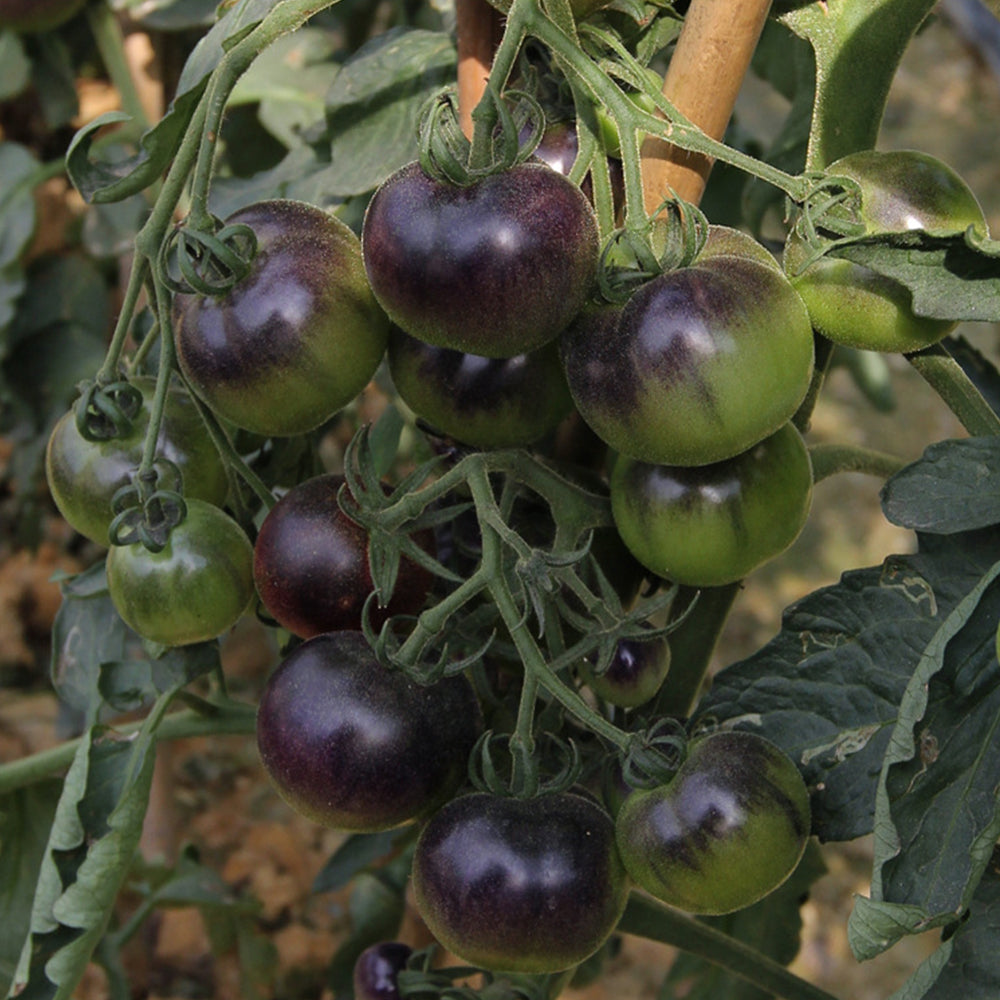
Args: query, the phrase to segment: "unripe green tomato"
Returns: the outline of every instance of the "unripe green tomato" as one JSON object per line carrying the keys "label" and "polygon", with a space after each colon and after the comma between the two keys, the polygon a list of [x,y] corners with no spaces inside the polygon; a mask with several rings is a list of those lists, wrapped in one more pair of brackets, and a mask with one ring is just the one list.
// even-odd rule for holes
{"label": "unripe green tomato", "polygon": [[171,530],[166,546],[159,552],[148,551],[140,542],[112,547],[107,556],[107,575],[111,599],[124,622],[142,637],[169,647],[211,640],[231,628],[247,609],[253,595],[253,546],[238,524],[220,509],[199,500],[188,500],[185,518]]}
{"label": "unripe green tomato", "polygon": [[776,270],[780,271],[781,267],[773,255],[760,243],[750,235],[740,230],[726,226],[713,224],[708,227],[707,239],[694,262],[703,262],[716,257],[734,256],[752,260]]}
{"label": "unripe green tomato", "polygon": [[[912,352],[936,343],[955,327],[955,321],[918,316],[913,312],[911,294],[907,286],[848,260],[824,257],[800,271],[810,251],[793,232],[786,242],[783,264],[805,304],[815,329],[830,340],[853,348],[889,352]],[[868,233],[897,232],[920,229],[936,233],[961,233],[972,227],[982,234],[987,233],[984,214],[973,192],[949,166],[934,157],[915,151],[880,152],[868,150],[848,155],[827,167],[828,173],[853,178],[861,188],[860,214]]]}
{"label": "unripe green tomato", "polygon": [[737,581],[790,546],[799,535],[808,515],[812,494],[812,469],[809,454],[799,432],[790,422],[769,437],[733,459],[701,467],[674,467],[646,464],[620,455],[613,469],[610,483],[612,510],[617,530],[628,548],[639,561],[656,575],[693,587],[720,586]]}
{"label": "unripe green tomato", "polygon": [[[115,493],[130,482],[141,461],[156,381],[148,376],[132,379],[132,383],[142,394],[142,406],[124,437],[103,441],[89,441],[80,434],[72,409],[59,419],[50,436],[46,450],[46,473],[51,495],[61,514],[74,530],[100,545],[108,546],[108,529],[113,516],[111,502]],[[157,456],[172,462],[182,476],[182,483],[168,482],[161,484],[165,488],[182,489],[186,497],[221,505],[228,493],[228,480],[224,466],[193,400],[178,383],[169,389],[157,444]]]}
{"label": "unripe green tomato", "polygon": [[694,914],[725,914],[751,905],[778,887],[793,872],[805,849],[811,822],[809,794],[797,767],[778,747],[758,735],[743,731],[726,731],[693,740],[683,763],[669,783],[650,789],[633,791],[616,814],[616,840],[625,867],[636,884],[662,901]]}
{"label": "unripe green tomato", "polygon": [[[600,138],[606,155],[617,158],[621,157],[621,145],[619,133],[615,121],[603,106],[597,104],[596,109]],[[652,115],[656,113],[656,104],[652,97],[643,90],[625,90],[625,95],[636,108]],[[650,89],[662,90],[663,78],[653,70],[647,68],[646,72]],[[638,140],[641,145],[646,133],[639,131]]]}
{"label": "unripe green tomato", "polygon": [[86,0],[0,0],[0,28],[23,33],[34,33],[52,30],[67,21],[84,7]]}

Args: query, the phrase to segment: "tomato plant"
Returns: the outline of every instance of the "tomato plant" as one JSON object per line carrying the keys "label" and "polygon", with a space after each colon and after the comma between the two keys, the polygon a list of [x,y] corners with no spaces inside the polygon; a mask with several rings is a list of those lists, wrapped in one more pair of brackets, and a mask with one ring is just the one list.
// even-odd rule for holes
{"label": "tomato plant", "polygon": [[83,8],[87,0],[1,0],[0,5],[0,28],[29,33],[50,31],[67,21]]}
{"label": "tomato plant", "polygon": [[455,799],[433,816],[421,833],[414,858],[413,885],[418,908],[437,938],[458,956],[488,969],[540,973],[558,971],[576,965],[596,950],[610,935],[625,903],[625,876],[614,845],[614,828],[608,815],[592,800],[569,793],[543,795],[530,801],[477,793]]}
{"label": "tomato plant", "polygon": [[693,741],[679,770],[667,784],[631,792],[616,816],[617,840],[625,866],[636,883],[660,899],[691,912],[720,914],[746,907],[773,890],[790,875],[802,855],[810,829],[809,793],[797,768],[777,747],[752,732],[716,733]]}
{"label": "tomato plant", "polygon": [[449,796],[464,781],[467,759],[479,734],[479,715],[472,689],[463,677],[450,677],[428,688],[417,685],[401,674],[388,671],[377,662],[360,632],[342,631],[313,637],[290,654],[270,677],[260,701],[257,718],[257,742],[263,764],[282,796],[297,810],[323,824],[341,830],[380,831],[423,817]]}

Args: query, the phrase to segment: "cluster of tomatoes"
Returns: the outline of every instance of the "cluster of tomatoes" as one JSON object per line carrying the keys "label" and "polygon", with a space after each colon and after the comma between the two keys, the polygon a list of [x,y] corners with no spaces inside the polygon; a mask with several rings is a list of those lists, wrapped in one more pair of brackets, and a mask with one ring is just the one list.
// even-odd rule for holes
{"label": "cluster of tomatoes", "polygon": [[[346,831],[371,832],[419,823],[412,870],[416,903],[438,940],[480,968],[542,973],[570,968],[593,954],[614,931],[632,882],[671,904],[702,914],[728,912],[754,902],[783,881],[802,857],[810,822],[808,793],[794,764],[767,741],[745,732],[719,732],[693,739],[671,780],[603,801],[575,787],[528,799],[482,792],[459,794],[485,724],[478,697],[462,672],[425,685],[382,666],[361,631],[371,581],[368,534],[343,511],[344,477],[327,473],[293,486],[260,521],[255,543],[223,508],[231,485],[194,398],[225,426],[265,438],[297,436],[323,425],[368,383],[384,358],[401,399],[437,432],[476,449],[531,445],[575,409],[617,457],[609,477],[612,511],[619,536],[650,575],[699,588],[732,583],[792,544],[808,514],[813,478],[808,452],[791,419],[811,386],[815,326],[834,340],[856,342],[857,303],[843,307],[843,285],[895,307],[894,330],[904,323],[895,289],[887,300],[874,275],[860,282],[847,262],[825,260],[798,271],[794,240],[787,250],[793,281],[753,239],[714,226],[693,264],[648,280],[622,304],[593,302],[601,245],[593,209],[578,187],[542,163],[528,162],[461,187],[430,177],[415,163],[396,173],[373,195],[360,236],[315,207],[290,201],[261,201],[226,221],[252,230],[256,244],[248,273],[220,295],[177,294],[172,318],[180,374],[166,394],[150,484],[134,483],[156,394],[152,378],[100,387],[54,428],[46,456],[53,498],[72,527],[109,550],[109,592],[123,619],[144,638],[171,647],[215,638],[259,599],[266,614],[300,640],[270,677],[258,708],[258,745],[265,768],[287,802],[316,821]],[[578,671],[597,699],[628,709],[650,701],[668,674],[670,647],[661,637],[621,642],[607,671]],[[390,603],[370,616],[376,628],[390,616],[419,614],[432,593],[434,577],[425,564],[403,557]],[[914,327],[883,346],[898,349],[943,336],[944,324],[913,318]],[[860,156],[835,168],[870,188],[887,173]],[[983,225],[974,197],[953,184],[951,209],[964,211],[961,227]],[[876,228],[896,225],[877,199],[863,204]],[[941,171],[912,153],[898,171]],[[413,541],[433,554],[435,538],[427,531]]]}

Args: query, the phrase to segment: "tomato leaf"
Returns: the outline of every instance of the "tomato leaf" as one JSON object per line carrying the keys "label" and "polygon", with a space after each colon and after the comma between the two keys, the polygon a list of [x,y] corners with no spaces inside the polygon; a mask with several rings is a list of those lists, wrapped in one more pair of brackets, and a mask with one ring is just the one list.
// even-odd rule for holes
{"label": "tomato leaf", "polygon": [[887,481],[881,492],[882,507],[887,519],[896,525],[939,534],[950,534],[1000,524],[1000,439],[992,437],[939,441],[928,447],[921,459],[905,468]]}
{"label": "tomato leaf", "polygon": [[878,779],[892,730],[900,718],[900,703],[924,652],[952,611],[977,587],[1000,556],[1000,532],[992,529],[946,536],[921,534],[917,554],[888,557],[882,566],[850,571],[836,584],[812,593],[786,609],[780,634],[747,659],[718,672],[693,721],[716,721],[754,730],[779,745],[797,761],[813,793],[813,831],[823,840],[848,840],[872,831]]}
{"label": "tomato leaf", "polygon": [[326,99],[328,132],[332,140],[331,155],[330,194],[342,197],[369,192],[394,172],[417,157],[417,124],[419,112],[426,99],[453,80],[456,69],[456,52],[450,37],[443,33],[424,30],[391,29],[362,46],[343,66],[334,80]]}
{"label": "tomato leaf", "polygon": [[361,871],[390,852],[398,834],[397,830],[368,834],[351,834],[331,856],[315,878],[312,887],[312,893],[321,893],[343,888]]}
{"label": "tomato leaf", "polygon": [[996,753],[1000,724],[1000,672],[995,643],[1000,610],[1000,565],[998,561],[950,612],[926,646],[901,701],[879,778],[875,815],[875,857],[870,899],[858,898],[848,926],[849,943],[859,961],[879,954],[904,936],[951,923],[967,908],[1000,833],[1000,812],[995,791],[1000,784],[1000,754]]}
{"label": "tomato leaf", "polygon": [[996,252],[996,244],[989,250],[962,234],[934,235],[918,229],[903,232],[863,237],[832,249],[828,256],[846,259],[899,282],[912,292],[912,308],[916,315],[947,320],[1000,322],[1000,257]]}

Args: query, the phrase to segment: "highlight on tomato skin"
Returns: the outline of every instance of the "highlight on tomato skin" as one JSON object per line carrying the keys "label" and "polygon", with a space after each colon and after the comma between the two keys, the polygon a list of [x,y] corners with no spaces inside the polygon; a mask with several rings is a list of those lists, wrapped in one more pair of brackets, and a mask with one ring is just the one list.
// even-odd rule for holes
{"label": "highlight on tomato skin", "polygon": [[384,941],[367,947],[355,960],[352,978],[354,993],[354,1000],[400,1000],[397,978],[399,972],[404,968],[413,950],[407,945],[397,941]]}
{"label": "highlight on tomato skin", "polygon": [[679,769],[668,783],[630,793],[616,815],[616,836],[622,859],[634,883],[664,902],[695,914],[726,914],[755,903],[783,883],[801,859],[810,831],[811,813],[808,790],[795,764],[776,745],[752,732],[735,730],[717,732],[693,740]]}

